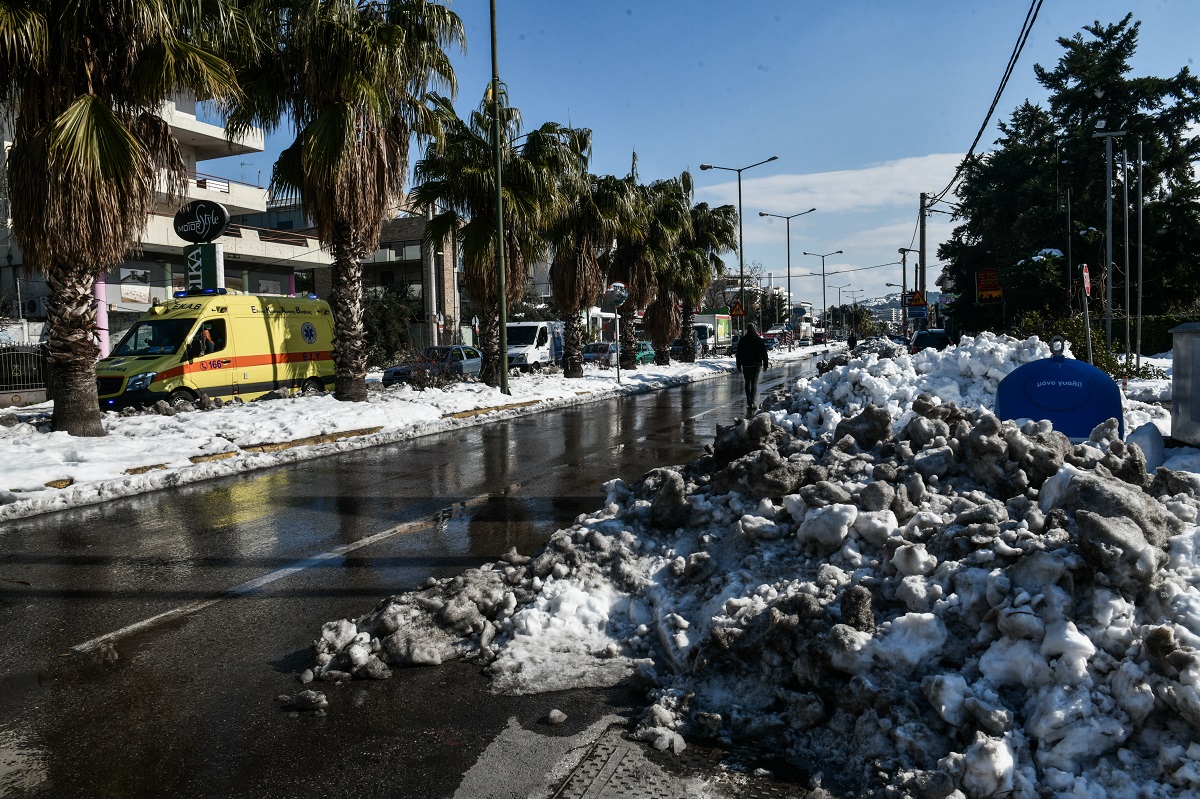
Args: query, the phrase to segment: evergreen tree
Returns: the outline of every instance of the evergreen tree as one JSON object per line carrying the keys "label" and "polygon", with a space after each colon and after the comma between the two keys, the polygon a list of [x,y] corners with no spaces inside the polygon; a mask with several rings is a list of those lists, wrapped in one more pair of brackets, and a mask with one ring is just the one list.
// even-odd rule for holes
{"label": "evergreen tree", "polygon": [[[1188,129],[1200,120],[1200,81],[1185,67],[1172,78],[1131,78],[1129,62],[1136,50],[1139,25],[1128,16],[1115,25],[1092,24],[1072,38],[1058,39],[1065,52],[1052,70],[1035,66],[1036,77],[1049,93],[1048,110],[1025,101],[1001,127],[995,151],[974,158],[965,165],[953,236],[937,251],[960,296],[949,310],[958,330],[1007,329],[1019,316],[1034,311],[1053,317],[1067,316],[1079,304],[1080,264],[1089,263],[1096,301],[1105,282],[1106,149],[1096,130],[1125,130],[1124,138],[1114,140],[1113,218],[1114,304],[1124,314],[1124,284],[1132,282],[1131,305],[1136,304],[1137,198],[1140,190],[1144,203],[1145,313],[1170,312],[1193,306],[1200,291],[1188,273],[1200,243],[1200,190],[1193,172],[1200,145]],[[988,268],[998,269],[1004,293],[1003,303],[978,305],[975,296],[975,275]],[[1123,263],[1125,232],[1120,154],[1122,147],[1129,153],[1130,265]],[[1134,166],[1139,138],[1143,144],[1143,186],[1137,186]],[[1045,250],[1058,250],[1063,256],[1044,257]],[[1075,274],[1067,276],[1067,252]]]}

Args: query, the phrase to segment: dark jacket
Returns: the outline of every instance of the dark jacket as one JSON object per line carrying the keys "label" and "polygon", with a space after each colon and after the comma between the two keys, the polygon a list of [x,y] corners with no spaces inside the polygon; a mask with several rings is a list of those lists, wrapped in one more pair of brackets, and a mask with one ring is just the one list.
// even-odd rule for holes
{"label": "dark jacket", "polygon": [[739,370],[745,366],[761,366],[768,369],[768,352],[762,338],[756,333],[744,333],[739,341],[736,354],[736,364]]}

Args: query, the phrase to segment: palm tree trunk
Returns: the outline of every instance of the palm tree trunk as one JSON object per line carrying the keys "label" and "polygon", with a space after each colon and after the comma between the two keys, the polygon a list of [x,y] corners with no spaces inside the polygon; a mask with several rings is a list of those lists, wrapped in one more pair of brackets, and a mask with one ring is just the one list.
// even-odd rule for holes
{"label": "palm tree trunk", "polygon": [[335,259],[332,269],[332,285],[331,306],[335,327],[335,338],[333,356],[335,368],[335,398],[340,401],[362,402],[367,400],[365,331],[363,320],[362,270],[360,261],[347,253],[347,249],[335,246]]}
{"label": "palm tree trunk", "polygon": [[85,437],[104,437],[106,433],[101,421],[96,382],[95,367],[98,350],[95,343],[96,317],[93,294],[94,277],[88,265],[59,265],[47,270],[49,338],[51,381],[53,396],[52,430]]}
{"label": "palm tree trunk", "polygon": [[[483,314],[480,323],[480,348],[482,352],[482,358],[480,378],[486,385],[493,387],[500,387],[501,352],[499,352],[500,336],[498,315],[490,314]],[[507,353],[503,355],[504,368],[507,368]]]}
{"label": "palm tree trunk", "polygon": [[681,360],[687,363],[694,363],[697,358],[697,350],[695,338],[694,317],[694,312],[690,301],[683,304],[681,331],[681,336],[683,343],[683,354]]}
{"label": "palm tree trunk", "polygon": [[583,336],[583,322],[581,313],[577,311],[566,314],[564,320],[564,341],[563,362],[564,378],[583,378],[583,360],[582,356]]}
{"label": "palm tree trunk", "polygon": [[637,340],[635,326],[636,310],[632,303],[628,302],[619,308],[621,327],[619,358],[621,369],[632,370],[637,369]]}

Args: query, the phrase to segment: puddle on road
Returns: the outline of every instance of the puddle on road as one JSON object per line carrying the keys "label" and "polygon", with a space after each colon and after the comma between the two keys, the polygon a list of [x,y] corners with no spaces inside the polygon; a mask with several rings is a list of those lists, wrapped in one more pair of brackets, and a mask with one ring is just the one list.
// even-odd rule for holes
{"label": "puddle on road", "polygon": [[[45,762],[46,755],[42,750],[29,744],[26,738],[15,730],[0,727],[0,796],[6,796],[13,792],[25,792],[34,789],[46,779]],[[4,689],[1,680],[0,690]]]}

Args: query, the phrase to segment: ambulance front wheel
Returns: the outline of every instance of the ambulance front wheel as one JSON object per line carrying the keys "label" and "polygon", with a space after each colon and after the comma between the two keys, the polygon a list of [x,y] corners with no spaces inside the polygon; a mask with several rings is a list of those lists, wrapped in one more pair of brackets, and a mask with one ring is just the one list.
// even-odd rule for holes
{"label": "ambulance front wheel", "polygon": [[324,386],[322,382],[314,378],[309,378],[302,383],[301,392],[302,396],[315,396],[324,392]]}
{"label": "ambulance front wheel", "polygon": [[177,407],[182,404],[187,403],[195,403],[197,399],[196,395],[187,389],[183,388],[179,388],[171,392],[168,397],[168,404],[173,407]]}

